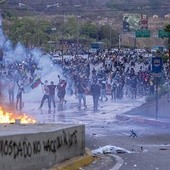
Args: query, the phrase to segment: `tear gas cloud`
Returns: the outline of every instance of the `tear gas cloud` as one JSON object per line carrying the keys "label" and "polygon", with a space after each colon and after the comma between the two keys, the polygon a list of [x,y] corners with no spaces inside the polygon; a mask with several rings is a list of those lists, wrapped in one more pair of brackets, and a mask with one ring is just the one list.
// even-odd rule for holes
{"label": "tear gas cloud", "polygon": [[[3,63],[4,61],[5,65],[8,65],[17,61],[19,62],[23,62],[25,58],[31,56],[32,59],[36,62],[37,66],[38,69],[35,72],[35,74],[39,76],[41,79],[41,81],[47,80],[56,82],[55,83],[55,84],[58,83],[58,79],[57,75],[61,75],[61,68],[58,66],[53,64],[51,60],[51,56],[49,54],[45,54],[38,48],[33,48],[31,49],[26,47],[22,44],[19,41],[15,46],[12,42],[4,33],[3,30],[2,22],[2,18],[0,16],[0,48],[2,49],[3,53]],[[30,101],[28,100],[35,101],[40,101],[42,96],[43,95],[41,86],[39,85],[38,87],[34,89],[28,88],[26,92],[23,96],[24,100]],[[7,90],[6,88],[4,92],[7,94]],[[15,89],[15,93],[16,91],[18,89]]]}

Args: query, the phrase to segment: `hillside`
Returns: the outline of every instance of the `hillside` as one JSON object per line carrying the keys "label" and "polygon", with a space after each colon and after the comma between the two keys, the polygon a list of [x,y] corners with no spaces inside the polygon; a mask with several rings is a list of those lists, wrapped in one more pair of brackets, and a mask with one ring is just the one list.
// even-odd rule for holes
{"label": "hillside", "polygon": [[[122,41],[121,46],[150,47],[157,45],[163,45],[165,41],[154,36],[157,35],[157,31],[162,28],[169,23],[170,23],[170,19],[163,17],[169,12],[170,4],[169,0],[137,0],[139,1],[133,0],[75,0],[34,0],[6,0],[6,4],[1,4],[1,10],[9,13],[13,13],[17,15],[17,16],[41,14],[41,12],[50,16],[60,15],[62,18],[64,13],[66,16],[73,15],[77,15],[81,16],[82,21],[87,20],[102,25],[107,25],[107,24],[111,25],[113,29],[117,31],[118,33],[122,33],[122,21],[124,13],[133,13],[148,14],[148,27],[152,34],[151,38],[133,39],[135,38],[131,35],[122,34]],[[28,5],[24,9],[19,7],[18,3],[22,3]],[[55,4],[59,3],[59,6],[51,7],[47,9],[46,6]],[[159,17],[154,19],[152,15],[158,15]]]}
{"label": "hillside", "polygon": [[75,5],[79,5],[79,9],[81,9],[81,11],[85,10],[102,9],[115,10],[127,12],[140,12],[138,13],[144,12],[150,15],[154,15],[155,14],[163,16],[169,12],[170,4],[169,0],[137,0],[139,1],[133,0],[84,0],[36,0],[6,0],[6,4],[2,7],[9,8],[13,8],[11,9],[17,8],[19,11],[18,4],[19,3],[21,3],[26,4],[36,10],[40,10],[40,11],[45,8],[47,4],[49,5],[56,4],[58,3],[60,7],[56,9],[56,7],[48,9],[56,13],[62,8],[62,10],[68,11],[72,11],[77,10]]}

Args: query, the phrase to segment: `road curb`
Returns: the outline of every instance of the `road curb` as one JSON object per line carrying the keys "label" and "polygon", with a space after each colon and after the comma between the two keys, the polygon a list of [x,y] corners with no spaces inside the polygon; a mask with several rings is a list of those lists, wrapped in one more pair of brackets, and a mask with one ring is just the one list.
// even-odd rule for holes
{"label": "road curb", "polygon": [[50,168],[49,170],[79,170],[80,167],[83,167],[88,165],[92,163],[96,158],[90,151],[90,150],[86,148],[85,154],[82,156],[78,156],[71,159],[63,162],[64,163],[57,164]]}
{"label": "road curb", "polygon": [[132,121],[138,123],[146,124],[154,126],[157,126],[170,128],[170,121],[159,120],[159,117],[158,119],[154,118],[149,118],[148,116],[148,118],[138,115],[116,115],[116,119],[120,121]]}

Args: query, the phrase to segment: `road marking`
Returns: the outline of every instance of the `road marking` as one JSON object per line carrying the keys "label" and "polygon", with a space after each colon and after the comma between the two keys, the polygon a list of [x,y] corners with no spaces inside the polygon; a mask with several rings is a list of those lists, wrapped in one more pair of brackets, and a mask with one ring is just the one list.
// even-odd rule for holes
{"label": "road marking", "polygon": [[109,170],[119,170],[121,166],[122,166],[124,161],[123,160],[122,158],[116,155],[110,154],[109,155],[115,158],[117,163],[113,166],[115,167],[113,167]]}

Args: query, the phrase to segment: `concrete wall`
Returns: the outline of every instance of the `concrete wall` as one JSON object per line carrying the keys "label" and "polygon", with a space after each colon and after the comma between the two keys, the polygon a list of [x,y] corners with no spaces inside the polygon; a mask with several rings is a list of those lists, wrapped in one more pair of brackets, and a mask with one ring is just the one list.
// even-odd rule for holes
{"label": "concrete wall", "polygon": [[0,170],[36,170],[49,167],[54,164],[73,157],[76,156],[85,154],[85,129],[84,125],[75,125],[72,127],[66,128],[53,131],[49,131],[34,133],[22,134],[18,135],[0,136]]}

